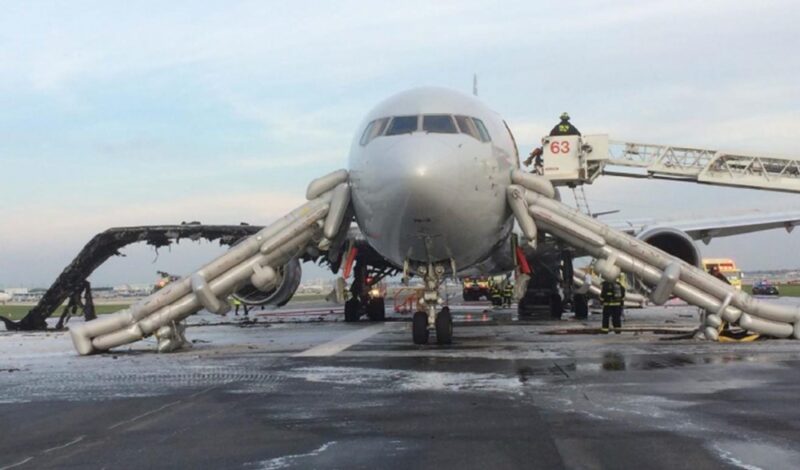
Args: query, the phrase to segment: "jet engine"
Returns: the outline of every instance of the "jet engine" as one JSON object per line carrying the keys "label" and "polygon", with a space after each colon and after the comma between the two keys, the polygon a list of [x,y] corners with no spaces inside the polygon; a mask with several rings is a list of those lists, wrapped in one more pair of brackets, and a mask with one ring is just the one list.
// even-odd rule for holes
{"label": "jet engine", "polygon": [[666,227],[654,227],[654,228],[643,231],[637,238],[666,252],[694,266],[701,267],[702,257],[692,238],[682,231],[674,228]]}
{"label": "jet engine", "polygon": [[273,288],[267,291],[261,291],[249,283],[235,292],[233,296],[244,304],[251,306],[258,306],[267,305],[279,307],[285,305],[292,298],[300,283],[301,279],[302,271],[300,263],[297,258],[292,258],[289,262],[277,270],[279,280]]}

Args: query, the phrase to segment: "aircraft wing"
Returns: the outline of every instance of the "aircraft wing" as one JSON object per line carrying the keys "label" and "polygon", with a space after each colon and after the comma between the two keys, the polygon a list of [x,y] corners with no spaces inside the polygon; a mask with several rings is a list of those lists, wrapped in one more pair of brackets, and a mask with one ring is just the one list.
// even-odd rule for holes
{"label": "aircraft wing", "polygon": [[631,235],[637,235],[645,230],[657,227],[668,227],[682,231],[695,240],[701,240],[707,243],[713,238],[744,234],[780,228],[791,232],[794,227],[800,225],[800,211],[767,212],[756,211],[737,215],[719,216],[710,218],[678,219],[651,219],[624,221],[614,221],[608,224]]}

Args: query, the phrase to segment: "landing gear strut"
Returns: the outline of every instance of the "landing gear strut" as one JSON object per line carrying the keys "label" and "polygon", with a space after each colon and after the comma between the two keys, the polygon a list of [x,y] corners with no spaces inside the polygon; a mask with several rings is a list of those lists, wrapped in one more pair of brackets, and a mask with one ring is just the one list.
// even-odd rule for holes
{"label": "landing gear strut", "polygon": [[426,311],[419,311],[414,314],[412,328],[412,335],[414,344],[428,344],[430,328],[434,326],[437,344],[451,344],[453,331],[452,324],[452,318],[449,307],[445,306],[438,312],[438,308],[444,302],[439,295],[439,287],[444,279],[445,269],[442,265],[421,266],[418,271],[425,284],[425,290],[419,304],[424,307]]}
{"label": "landing gear strut", "polygon": [[[344,311],[346,322],[357,322],[365,314],[370,321],[385,321],[385,302],[382,291],[375,287],[387,274],[391,274],[386,270],[380,270],[370,269],[367,264],[359,260],[356,263],[354,269],[354,278],[350,289],[351,295],[350,299],[345,302]],[[370,293],[373,289],[379,292],[377,295]]]}

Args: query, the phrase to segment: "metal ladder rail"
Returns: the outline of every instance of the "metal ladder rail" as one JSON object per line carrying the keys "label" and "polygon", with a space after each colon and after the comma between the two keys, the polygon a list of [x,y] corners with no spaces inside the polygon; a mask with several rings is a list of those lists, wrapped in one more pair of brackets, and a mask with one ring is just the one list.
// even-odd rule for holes
{"label": "metal ladder rail", "polygon": [[615,141],[608,141],[608,158],[600,160],[605,173],[620,176],[635,176],[606,170],[608,166],[628,167],[644,169],[649,177],[679,179],[709,184],[793,192],[800,192],[800,160],[793,158],[774,156],[752,155],[740,153],[731,153],[707,149]]}
{"label": "metal ladder rail", "polygon": [[572,187],[573,196],[576,204],[576,208],[585,214],[591,217],[593,215],[589,206],[584,187],[585,186],[581,185],[577,187]]}

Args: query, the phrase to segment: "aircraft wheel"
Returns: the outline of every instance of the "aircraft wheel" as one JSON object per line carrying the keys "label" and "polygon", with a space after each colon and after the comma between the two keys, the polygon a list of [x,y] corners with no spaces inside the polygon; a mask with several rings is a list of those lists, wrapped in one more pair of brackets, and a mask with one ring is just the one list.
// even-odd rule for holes
{"label": "aircraft wheel", "polygon": [[345,322],[357,322],[361,315],[361,307],[360,303],[357,298],[353,298],[345,302],[345,306],[344,310],[345,316]]}
{"label": "aircraft wheel", "polygon": [[413,340],[414,344],[427,344],[429,339],[428,322],[428,315],[424,312],[416,312],[413,317],[412,332]]}
{"label": "aircraft wheel", "polygon": [[384,298],[371,299],[367,306],[367,314],[368,318],[372,321],[385,321],[385,303]]}
{"label": "aircraft wheel", "polygon": [[448,307],[444,307],[441,312],[437,315],[436,324],[435,323],[436,331],[437,343],[441,345],[450,344],[452,343],[453,327],[452,320],[452,316]]}

